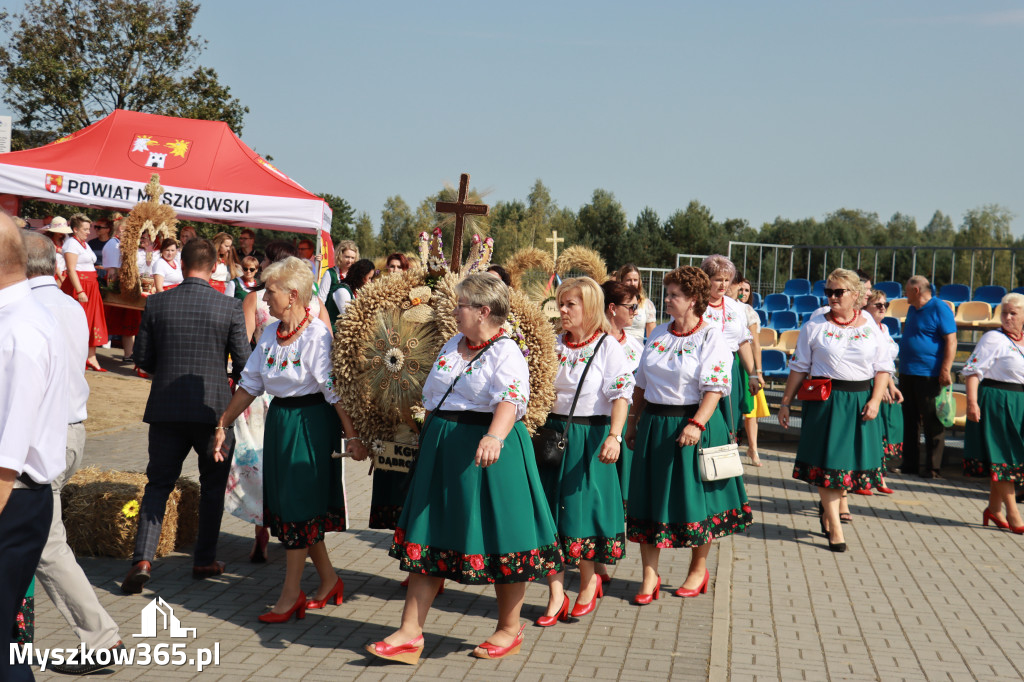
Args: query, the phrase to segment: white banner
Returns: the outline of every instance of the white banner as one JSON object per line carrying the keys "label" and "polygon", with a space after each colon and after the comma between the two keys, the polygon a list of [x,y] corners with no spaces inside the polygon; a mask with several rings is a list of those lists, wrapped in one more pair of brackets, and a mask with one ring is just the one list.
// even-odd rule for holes
{"label": "white banner", "polygon": [[[314,233],[319,230],[325,218],[322,200],[305,199],[232,193],[213,192],[195,189],[164,186],[165,192],[161,199],[162,203],[171,205],[181,219],[260,227],[273,227],[299,232]],[[84,205],[114,209],[131,209],[138,202],[146,199],[145,183],[98,176],[76,174],[0,163],[0,192],[61,203]]]}

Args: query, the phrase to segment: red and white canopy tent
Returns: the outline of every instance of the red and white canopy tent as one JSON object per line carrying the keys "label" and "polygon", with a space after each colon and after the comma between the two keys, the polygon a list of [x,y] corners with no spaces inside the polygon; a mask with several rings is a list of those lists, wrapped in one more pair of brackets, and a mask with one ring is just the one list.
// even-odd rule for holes
{"label": "red and white canopy tent", "polygon": [[325,268],[333,263],[333,247],[330,236],[332,211],[328,204],[277,169],[241,141],[224,122],[187,119],[121,110],[116,111],[87,127],[43,147],[0,155],[0,194],[95,208],[129,210],[138,202],[146,198],[145,187],[152,173],[158,173],[165,192],[162,202],[172,205],[181,219],[243,227],[279,230],[317,235],[317,254],[323,250]]}

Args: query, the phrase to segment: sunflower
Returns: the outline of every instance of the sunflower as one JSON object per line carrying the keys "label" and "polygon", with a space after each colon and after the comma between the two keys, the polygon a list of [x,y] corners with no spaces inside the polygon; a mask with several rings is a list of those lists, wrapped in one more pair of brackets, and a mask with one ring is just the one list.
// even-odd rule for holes
{"label": "sunflower", "polygon": [[140,504],[138,500],[131,500],[122,507],[122,514],[127,518],[133,518],[138,515],[140,508]]}

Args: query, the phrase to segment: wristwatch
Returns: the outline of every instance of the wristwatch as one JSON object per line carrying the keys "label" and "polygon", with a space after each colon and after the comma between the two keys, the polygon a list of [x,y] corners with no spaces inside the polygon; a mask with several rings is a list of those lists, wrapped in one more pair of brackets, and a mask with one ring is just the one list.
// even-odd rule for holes
{"label": "wristwatch", "polygon": [[614,439],[620,444],[622,443],[622,437],[621,435],[613,434],[609,434],[609,438],[610,437]]}

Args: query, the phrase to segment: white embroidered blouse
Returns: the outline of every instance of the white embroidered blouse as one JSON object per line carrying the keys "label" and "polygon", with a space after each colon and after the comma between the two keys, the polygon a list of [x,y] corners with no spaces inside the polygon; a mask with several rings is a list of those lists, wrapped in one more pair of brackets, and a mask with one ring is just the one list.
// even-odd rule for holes
{"label": "white embroidered blouse", "polygon": [[847,327],[836,325],[825,316],[815,316],[801,327],[794,356],[789,365],[790,370],[805,373],[813,377],[825,377],[838,380],[857,381],[872,379],[879,372],[893,373],[895,368],[892,358],[891,346],[872,321],[858,327]]}
{"label": "white embroidered blouse", "polygon": [[732,355],[720,329],[712,325],[703,324],[701,329],[688,337],[678,337],[670,332],[671,321],[655,328],[644,350],[636,376],[636,385],[645,391],[645,400],[651,403],[667,405],[694,405],[699,403],[704,392],[711,391],[727,395],[731,392]]}
{"label": "white embroidered blouse", "polygon": [[423,391],[423,407],[429,411],[435,410],[456,376],[463,375],[440,408],[445,411],[463,411],[492,412],[500,402],[512,403],[516,409],[516,420],[522,419],[526,412],[529,395],[529,372],[527,363],[516,343],[506,337],[499,338],[470,366],[458,351],[458,344],[464,334],[458,333],[442,347],[425,381]]}
{"label": "white embroidered blouse", "polygon": [[625,328],[626,334],[641,341],[644,339],[646,327],[647,323],[655,323],[657,320],[657,310],[654,304],[650,299],[645,297],[639,306],[633,318],[631,326]]}
{"label": "white embroidered blouse", "polygon": [[588,364],[593,364],[581,389],[574,416],[611,415],[613,400],[624,398],[631,403],[635,380],[623,347],[614,338],[608,337],[595,353],[600,336],[582,348],[574,349],[565,345],[564,334],[556,338],[555,351],[560,365],[554,381],[555,401],[551,410],[553,414],[568,415],[582,374]]}
{"label": "white embroidered blouse", "polygon": [[644,348],[643,342],[637,338],[627,334],[625,340],[621,345],[625,354],[631,372],[635,375],[639,365]]}
{"label": "white embroidered blouse", "polygon": [[243,370],[239,384],[242,389],[256,397],[265,392],[275,397],[295,397],[321,392],[328,403],[333,404],[340,398],[334,393],[331,372],[331,353],[332,333],[322,321],[314,317],[306,330],[301,333],[295,341],[285,347],[278,345],[276,333],[281,322],[275,321],[267,325]]}
{"label": "white embroidered blouse", "polygon": [[734,354],[742,343],[751,341],[752,337],[747,324],[747,319],[743,304],[725,295],[722,300],[724,303],[723,307],[714,307],[709,304],[704,312],[703,319],[706,324],[717,328],[723,335],[729,351]]}
{"label": "white embroidered blouse", "polygon": [[1012,341],[1005,333],[998,329],[984,333],[961,372],[965,376],[977,376],[981,379],[1020,384],[1024,384],[1024,348]]}
{"label": "white embroidered blouse", "polygon": [[180,263],[176,262],[173,265],[168,263],[163,257],[156,257],[151,267],[151,274],[155,276],[159,275],[163,277],[163,286],[174,285],[182,283],[184,278],[182,272]]}

